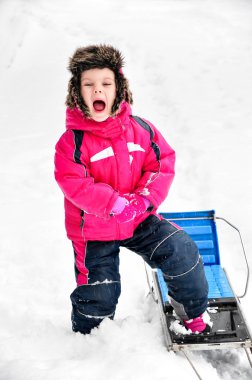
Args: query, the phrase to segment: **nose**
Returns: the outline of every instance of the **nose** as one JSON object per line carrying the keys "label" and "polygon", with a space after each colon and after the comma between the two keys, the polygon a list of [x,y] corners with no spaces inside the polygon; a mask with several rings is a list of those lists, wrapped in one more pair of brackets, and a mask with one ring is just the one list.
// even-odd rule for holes
{"label": "nose", "polygon": [[100,83],[96,83],[94,86],[94,93],[97,94],[101,94],[102,92],[102,87]]}

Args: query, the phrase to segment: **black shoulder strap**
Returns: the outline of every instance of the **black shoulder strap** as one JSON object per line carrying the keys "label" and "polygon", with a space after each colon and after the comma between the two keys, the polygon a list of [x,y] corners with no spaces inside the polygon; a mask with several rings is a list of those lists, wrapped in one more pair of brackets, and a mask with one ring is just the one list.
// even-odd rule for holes
{"label": "black shoulder strap", "polygon": [[140,125],[146,130],[150,133],[150,135],[151,141],[152,141],[154,137],[154,133],[152,129],[146,121],[145,121],[141,118],[137,116],[131,115],[132,118]]}
{"label": "black shoulder strap", "polygon": [[153,140],[154,136],[154,132],[153,130],[148,123],[141,118],[140,117],[131,115],[132,118],[141,126],[146,130],[148,131],[150,135],[151,145],[152,149],[153,149],[155,154],[158,161],[160,160],[160,156],[161,156],[159,147],[158,146]]}
{"label": "black shoulder strap", "polygon": [[83,131],[79,130],[72,130],[72,131],[74,135],[75,148],[74,153],[74,161],[77,163],[81,164],[81,160],[80,159],[81,155],[81,151],[80,149],[82,144],[84,133]]}

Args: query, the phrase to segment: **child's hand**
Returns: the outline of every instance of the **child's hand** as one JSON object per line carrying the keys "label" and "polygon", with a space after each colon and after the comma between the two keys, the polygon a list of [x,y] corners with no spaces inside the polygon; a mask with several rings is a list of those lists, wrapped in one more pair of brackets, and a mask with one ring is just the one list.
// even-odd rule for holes
{"label": "child's hand", "polygon": [[[121,212],[114,212],[114,214],[119,224],[120,223],[124,223],[128,222],[132,220],[136,217],[140,215],[145,212],[148,207],[149,207],[150,203],[147,199],[139,195],[135,194],[128,194],[121,197],[119,197],[118,201],[121,205],[124,204],[124,208],[123,206]],[[113,213],[113,208],[112,211]]]}

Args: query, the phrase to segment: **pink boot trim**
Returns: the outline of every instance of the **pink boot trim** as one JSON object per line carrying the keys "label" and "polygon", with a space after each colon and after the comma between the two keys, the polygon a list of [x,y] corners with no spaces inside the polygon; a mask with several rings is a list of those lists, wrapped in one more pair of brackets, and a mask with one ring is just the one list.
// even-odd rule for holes
{"label": "pink boot trim", "polygon": [[199,317],[188,320],[184,320],[184,324],[185,326],[188,330],[190,329],[193,333],[197,332],[201,332],[205,330],[206,326],[205,322],[203,321],[203,317],[201,314]]}

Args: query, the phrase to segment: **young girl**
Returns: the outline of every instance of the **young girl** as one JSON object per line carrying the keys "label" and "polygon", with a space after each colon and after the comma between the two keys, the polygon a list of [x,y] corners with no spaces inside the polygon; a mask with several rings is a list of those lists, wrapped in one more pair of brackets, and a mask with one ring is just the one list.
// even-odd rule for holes
{"label": "young girl", "polygon": [[165,200],[174,177],[175,153],[152,123],[131,115],[132,95],[122,69],[124,62],[121,53],[110,45],[93,45],[77,49],[70,61],[69,68],[72,75],[68,89],[66,117],[66,130],[56,145],[55,164],[55,177],[65,196],[65,220],[67,235],[72,242],[75,259],[75,270],[77,286],[71,295],[72,307],[72,325],[73,331],[86,334],[99,325],[105,317],[113,318],[120,293],[119,255],[120,247],[125,247],[138,254],[153,268],[160,268],[168,285],[171,304],[184,325],[193,332],[203,332],[208,328],[203,320],[202,315],[206,308],[208,288],[201,257],[195,244],[189,236],[175,225],[162,218],[156,211],[160,204]]}

